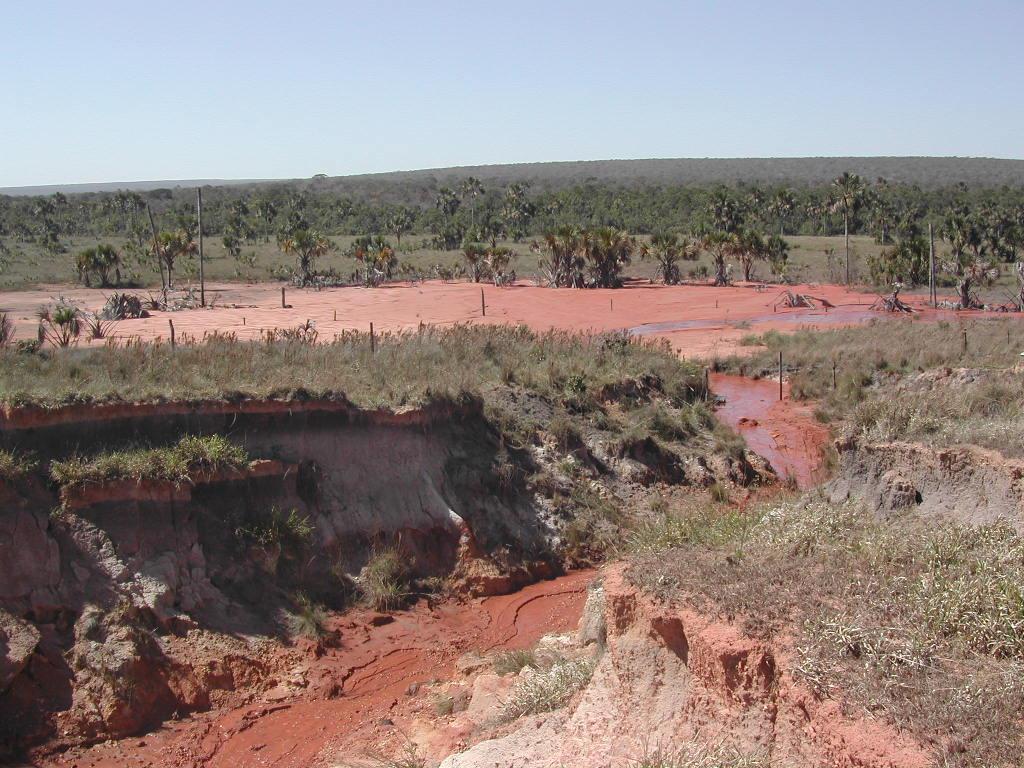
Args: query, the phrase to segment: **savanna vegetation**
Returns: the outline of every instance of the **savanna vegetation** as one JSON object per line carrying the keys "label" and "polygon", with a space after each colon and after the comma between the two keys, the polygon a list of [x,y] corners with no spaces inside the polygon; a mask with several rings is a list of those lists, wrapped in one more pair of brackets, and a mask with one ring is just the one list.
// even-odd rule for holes
{"label": "savanna vegetation", "polygon": [[1024,705],[1021,579],[1024,575],[1024,542],[1007,523],[974,528],[956,523],[928,524],[910,518],[882,520],[852,504],[835,505],[813,495],[802,500],[778,502],[740,509],[691,504],[672,508],[633,538],[635,560],[628,577],[667,602],[682,601],[742,622],[746,632],[757,637],[788,639],[796,650],[794,675],[825,698],[834,696],[852,711],[867,710],[907,731],[933,752],[938,764],[949,766],[1017,765],[1024,733],[1018,713]]}
{"label": "savanna vegetation", "polygon": [[363,407],[391,407],[479,393],[496,384],[514,382],[546,396],[570,400],[580,408],[601,389],[642,377],[657,381],[667,395],[681,402],[692,400],[704,391],[698,367],[674,357],[665,347],[633,343],[620,334],[594,336],[561,332],[535,333],[523,327],[459,327],[377,335],[372,346],[369,334],[350,332],[326,343],[311,343],[304,337],[245,343],[229,335],[212,336],[203,341],[182,338],[174,348],[165,343],[131,343],[78,349],[26,352],[11,348],[0,351],[0,401],[10,405],[31,404],[54,406],[75,402],[193,400],[235,398],[346,398]]}
{"label": "savanna vegetation", "polygon": [[955,322],[915,322],[911,320],[876,320],[862,326],[824,331],[802,330],[792,334],[768,333],[743,339],[747,345],[761,347],[748,356],[738,356],[711,362],[716,368],[758,376],[776,376],[780,351],[794,398],[815,401],[819,418],[839,424],[872,440],[906,439],[936,444],[971,443],[1001,451],[1008,456],[1021,456],[1024,433],[1021,417],[1024,398],[1019,375],[1014,372],[1024,348],[1017,322],[1009,318]]}
{"label": "savanna vegetation", "polygon": [[[524,274],[550,285],[616,287],[626,277],[646,277],[672,283],[685,279],[804,279],[912,286],[928,283],[929,227],[935,236],[942,284],[955,290],[964,307],[979,304],[978,289],[1001,279],[1019,300],[1023,289],[1012,272],[1024,246],[1024,190],[1021,186],[911,185],[844,172],[825,183],[614,184],[607,181],[533,189],[522,180],[500,185],[471,176],[390,189],[388,195],[344,194],[346,187],[325,183],[217,187],[204,190],[203,231],[210,278],[289,279],[301,285],[346,284],[378,285],[390,279],[424,277],[486,279],[501,284]],[[35,197],[0,197],[0,281],[15,287],[61,276],[90,285],[172,285],[197,278],[198,225],[194,192],[182,188]]]}

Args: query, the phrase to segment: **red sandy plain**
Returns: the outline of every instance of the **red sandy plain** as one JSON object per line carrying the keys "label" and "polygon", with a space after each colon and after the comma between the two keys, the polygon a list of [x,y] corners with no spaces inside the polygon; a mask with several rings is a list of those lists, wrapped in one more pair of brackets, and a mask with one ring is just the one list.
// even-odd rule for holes
{"label": "red sandy plain", "polygon": [[[371,321],[378,332],[415,328],[420,324],[493,323],[524,324],[536,330],[559,329],[607,331],[627,328],[637,335],[667,338],[682,355],[707,357],[733,352],[742,336],[771,329],[792,330],[807,326],[850,325],[878,316],[868,308],[878,296],[829,285],[793,286],[791,290],[827,299],[835,309],[772,309],[781,296],[778,286],[739,285],[724,287],[697,285],[667,286],[636,282],[615,290],[552,289],[523,284],[500,288],[487,284],[430,282],[393,284],[378,288],[286,289],[287,309],[281,306],[281,286],[274,284],[215,284],[207,287],[208,308],[173,312],[153,312],[150,318],[118,322],[113,329],[114,337],[167,338],[170,318],[177,334],[199,338],[212,331],[235,333],[239,338],[259,338],[264,330],[291,327],[312,319],[323,341],[345,330],[368,330]],[[0,312],[6,311],[15,323],[18,339],[36,336],[37,310],[62,296],[85,310],[96,311],[111,291],[54,286],[30,291],[0,293]],[[481,312],[481,291],[486,305],[486,317]]]}

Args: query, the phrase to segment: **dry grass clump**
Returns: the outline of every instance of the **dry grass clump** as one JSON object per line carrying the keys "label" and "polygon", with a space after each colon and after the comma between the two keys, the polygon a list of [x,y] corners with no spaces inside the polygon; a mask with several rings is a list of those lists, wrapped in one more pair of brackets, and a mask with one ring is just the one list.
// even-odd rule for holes
{"label": "dry grass clump", "polygon": [[591,335],[554,331],[537,334],[524,327],[461,326],[377,335],[372,348],[369,334],[347,332],[326,343],[309,343],[292,339],[247,343],[225,335],[210,336],[203,342],[181,338],[175,348],[163,343],[134,343],[85,349],[49,349],[37,354],[20,354],[12,350],[0,350],[0,401],[10,405],[38,404],[50,407],[72,402],[190,400],[248,397],[313,398],[346,398],[363,407],[393,407],[483,391],[487,386],[502,383],[512,370],[519,385],[556,400],[579,399],[580,394],[643,376],[655,380],[666,396],[683,403],[701,395],[703,384],[695,365],[679,360],[665,345],[630,343],[616,334]]}
{"label": "dry grass clump", "polygon": [[931,528],[911,520],[881,522],[850,504],[834,505],[811,498],[746,511],[670,516],[636,536],[637,564],[630,571],[630,579],[667,600],[693,599],[728,617],[740,616],[747,632],[766,637],[795,626],[799,629],[797,674],[824,695],[842,695],[844,700],[886,716],[933,748],[945,766],[1004,765],[1024,749],[1024,727],[1019,719],[1024,693],[1024,541],[1009,525],[1001,523],[977,528],[951,523]]}
{"label": "dry grass clump", "polygon": [[164,480],[184,483],[194,471],[245,467],[249,460],[244,449],[220,435],[202,436],[185,435],[176,445],[161,447],[138,447],[98,454],[86,457],[74,456],[65,460],[50,463],[50,476],[58,485],[68,486],[128,479],[141,480]]}
{"label": "dry grass clump", "polygon": [[738,750],[724,746],[693,743],[682,747],[660,748],[648,751],[633,764],[636,768],[767,768],[769,764],[767,756],[756,754],[752,755],[743,753]]}
{"label": "dry grass clump", "polygon": [[501,652],[494,658],[492,665],[494,672],[499,675],[517,674],[526,667],[537,668],[539,664],[536,652],[531,649],[515,649]]}
{"label": "dry grass clump", "polygon": [[358,582],[361,593],[368,604],[377,610],[383,611],[394,610],[401,607],[410,596],[410,576],[408,567],[404,559],[396,548],[387,548],[375,552],[361,572]]}
{"label": "dry grass clump", "polygon": [[591,658],[571,660],[557,660],[547,669],[538,669],[522,676],[518,679],[510,692],[509,697],[503,706],[499,719],[504,722],[509,722],[523,716],[551,711],[565,705],[573,695],[588,683],[594,671],[595,663]]}
{"label": "dry grass clump", "polygon": [[327,636],[325,625],[328,619],[328,614],[325,608],[312,600],[305,593],[298,593],[293,596],[294,610],[288,613],[287,621],[289,633],[294,637],[302,637],[312,640],[317,640]]}
{"label": "dry grass clump", "polygon": [[23,477],[36,469],[38,462],[34,455],[22,453],[17,451],[0,449],[0,480],[14,481]]}

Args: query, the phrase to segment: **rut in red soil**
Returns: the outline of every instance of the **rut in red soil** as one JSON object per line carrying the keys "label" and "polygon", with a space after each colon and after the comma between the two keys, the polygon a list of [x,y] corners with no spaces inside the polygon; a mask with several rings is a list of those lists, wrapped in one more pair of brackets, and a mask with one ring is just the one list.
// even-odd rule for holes
{"label": "rut in red soil", "polygon": [[783,400],[779,399],[778,381],[723,374],[711,374],[710,380],[712,391],[726,401],[715,410],[717,418],[734,429],[745,439],[749,448],[769,461],[780,478],[792,478],[800,489],[810,488],[821,479],[822,451],[829,438],[828,428],[814,418],[811,406],[794,402],[789,397],[789,385],[783,386]]}
{"label": "rut in red soil", "polygon": [[206,713],[146,735],[55,756],[41,765],[76,765],[80,768],[122,768],[144,766],[197,766],[301,768],[332,765],[377,749],[401,748],[410,720],[417,685],[453,677],[456,661],[465,652],[528,648],[544,634],[567,631],[577,626],[593,571],[579,571],[564,577],[531,585],[514,594],[464,602],[447,602],[431,606],[424,600],[409,610],[389,616],[363,611],[338,617],[328,626],[341,632],[340,646],[320,651],[311,648],[303,669],[291,670],[308,682],[300,695],[285,694],[280,688],[266,691],[246,706]]}

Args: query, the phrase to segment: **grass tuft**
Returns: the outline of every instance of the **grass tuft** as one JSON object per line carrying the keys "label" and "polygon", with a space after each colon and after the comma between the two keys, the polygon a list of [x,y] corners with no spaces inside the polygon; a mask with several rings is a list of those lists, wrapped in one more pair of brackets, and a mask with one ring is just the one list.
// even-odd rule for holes
{"label": "grass tuft", "polygon": [[139,447],[98,454],[88,457],[75,456],[63,461],[53,461],[50,465],[50,476],[59,486],[72,486],[121,480],[163,480],[175,482],[186,482],[194,471],[244,467],[249,462],[245,450],[219,435],[203,436],[187,435],[173,446],[159,447]]}

